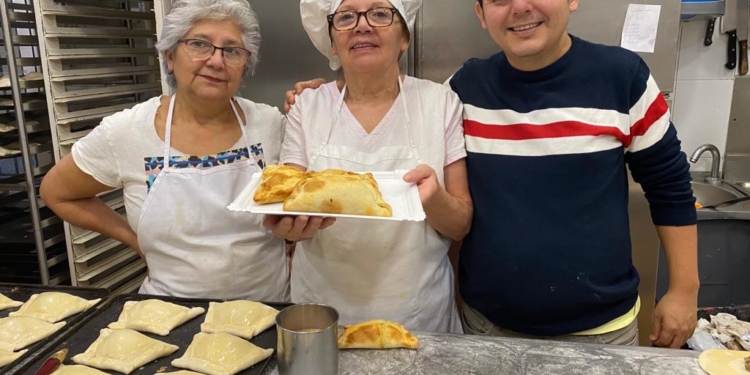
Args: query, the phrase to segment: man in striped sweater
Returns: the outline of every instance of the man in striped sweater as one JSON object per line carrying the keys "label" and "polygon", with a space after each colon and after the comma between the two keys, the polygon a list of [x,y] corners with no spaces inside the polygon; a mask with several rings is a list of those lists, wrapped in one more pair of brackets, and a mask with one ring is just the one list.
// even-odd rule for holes
{"label": "man in striped sweater", "polygon": [[679,348],[691,336],[695,326],[698,287],[696,217],[687,162],[670,119],[669,110],[645,63],[635,54],[620,48],[593,44],[566,33],[570,13],[577,9],[578,0],[477,0],[476,12],[482,25],[503,51],[485,60],[471,59],[449,82],[465,104],[465,128],[469,182],[475,207],[472,232],[464,240],[460,255],[459,282],[464,304],[464,328],[468,333],[637,345],[638,274],[632,264],[628,217],[628,181],[626,165],[643,188],[650,205],[652,219],[664,247],[670,274],[670,288],[657,306],[650,338],[657,346]]}

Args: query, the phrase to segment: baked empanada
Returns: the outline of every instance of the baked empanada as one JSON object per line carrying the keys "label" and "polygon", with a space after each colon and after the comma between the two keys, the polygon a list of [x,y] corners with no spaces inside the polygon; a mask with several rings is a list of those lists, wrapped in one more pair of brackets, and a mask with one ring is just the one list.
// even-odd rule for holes
{"label": "baked empanada", "polygon": [[201,332],[195,335],[191,343],[183,356],[171,362],[172,366],[192,370],[211,375],[233,375],[267,358],[273,353],[273,349],[262,349],[241,338],[224,333],[217,333],[209,334]]}
{"label": "baked empanada", "polygon": [[15,301],[9,298],[2,294],[0,294],[0,311],[10,308],[17,307],[23,305],[23,302],[21,302]]}
{"label": "baked empanada", "polygon": [[127,374],[156,359],[174,353],[180,347],[156,340],[135,331],[127,329],[102,329],[98,338],[87,348],[85,352],[72,357],[73,362],[94,367],[103,370],[112,370]]}
{"label": "baked empanada", "polygon": [[344,326],[344,330],[340,335],[338,339],[338,347],[341,349],[385,349],[398,348],[417,349],[419,346],[419,340],[414,336],[401,324],[385,320],[372,320],[352,325]]}
{"label": "baked empanada", "polygon": [[297,184],[306,178],[306,173],[292,166],[280,165],[269,165],[264,168],[262,174],[261,181],[253,197],[254,201],[259,204],[264,204],[282,202],[291,194]]}
{"label": "baked empanada", "polygon": [[123,309],[117,322],[110,323],[108,327],[112,329],[120,329],[125,328],[143,332],[153,333],[162,336],[167,336],[172,330],[190,320],[204,313],[205,309],[199,307],[189,308],[160,300],[152,299],[140,301],[129,301],[124,304]]}
{"label": "baked empanada", "polygon": [[61,322],[54,324],[36,318],[23,316],[14,316],[0,319],[0,349],[11,351],[22,349],[48,337],[63,327],[67,323]]}
{"label": "baked empanada", "polygon": [[392,211],[391,206],[383,200],[376,181],[370,173],[360,174],[336,170],[326,170],[321,172],[311,172],[310,177],[299,183],[284,203],[283,207],[284,211],[342,214],[371,216],[392,217]]}
{"label": "baked empanada", "polygon": [[208,312],[205,321],[201,326],[201,331],[208,333],[216,333],[220,332],[227,333],[244,338],[248,340],[261,333],[275,324],[275,318],[279,311],[271,307],[258,302],[239,300],[219,303],[217,302],[210,302]]}
{"label": "baked empanada", "polygon": [[18,311],[9,313],[10,316],[28,316],[44,320],[50,323],[54,323],[84,311],[98,303],[101,299],[88,300],[65,293],[57,292],[46,292],[32,295],[28,301],[22,305]]}

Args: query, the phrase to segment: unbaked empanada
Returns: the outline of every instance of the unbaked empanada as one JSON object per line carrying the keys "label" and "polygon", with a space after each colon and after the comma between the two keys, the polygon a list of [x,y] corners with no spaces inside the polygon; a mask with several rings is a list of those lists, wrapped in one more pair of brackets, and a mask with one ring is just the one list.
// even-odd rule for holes
{"label": "unbaked empanada", "polygon": [[750,352],[745,351],[725,350],[710,349],[702,352],[699,357],[699,364],[702,369],[710,375],[726,375],[743,374],[748,373],[745,366],[746,360],[750,356]]}
{"label": "unbaked empanada", "polygon": [[275,203],[284,201],[292,192],[297,184],[306,178],[306,173],[292,166],[280,165],[269,165],[264,168],[262,174],[261,181],[255,193],[253,198],[256,203],[261,204]]}
{"label": "unbaked empanada", "polygon": [[9,298],[2,294],[0,294],[0,311],[10,308],[17,307],[23,305],[23,302],[21,302],[15,301]]}
{"label": "unbaked empanada", "polygon": [[351,325],[344,326],[344,329],[338,339],[338,345],[340,349],[383,349],[400,348],[417,349],[419,346],[419,340],[414,336],[401,324],[385,320],[373,320]]}
{"label": "unbaked empanada", "polygon": [[124,304],[123,309],[117,322],[110,323],[108,327],[112,329],[121,329],[125,328],[143,332],[153,333],[162,336],[168,335],[170,331],[190,320],[204,313],[205,309],[198,307],[194,308],[190,308],[154,299],[139,301],[129,301]]}
{"label": "unbaked empanada", "polygon": [[27,350],[23,350],[16,352],[0,349],[0,368],[1,368],[13,362],[21,356],[27,352]]}
{"label": "unbaked empanada", "polygon": [[10,316],[26,316],[33,317],[44,320],[51,323],[57,322],[66,318],[84,311],[98,303],[101,299],[88,300],[65,293],[57,292],[46,292],[32,295],[28,301],[22,305],[18,311],[9,313]]}
{"label": "unbaked empanada", "polygon": [[76,363],[90,366],[104,370],[113,370],[128,374],[134,370],[158,358],[169,355],[177,351],[179,347],[153,339],[133,330],[125,329],[102,329],[99,336],[84,353],[76,355],[71,359]]}
{"label": "unbaked empanada", "polygon": [[201,332],[214,333],[223,332],[247,339],[250,339],[264,331],[275,324],[275,318],[279,311],[271,307],[258,302],[242,300],[221,303],[215,302],[210,302],[208,312],[205,321],[201,326]]}
{"label": "unbaked empanada", "polygon": [[108,374],[93,368],[87,366],[79,365],[62,365],[55,371],[50,375],[108,375]]}
{"label": "unbaked empanada", "polygon": [[273,349],[262,349],[241,338],[224,333],[217,333],[209,334],[201,332],[195,335],[190,345],[183,356],[171,362],[172,366],[188,369],[211,375],[233,375],[271,356]]}
{"label": "unbaked empanada", "polygon": [[53,324],[39,319],[23,316],[14,316],[0,319],[0,349],[11,351],[19,350],[44,339],[48,337],[67,324],[63,322]]}
{"label": "unbaked empanada", "polygon": [[334,170],[328,170],[321,172],[311,172],[310,177],[299,183],[291,194],[285,201],[283,207],[285,211],[344,214],[371,216],[392,217],[392,211],[391,206],[383,200],[376,181],[370,173],[360,174]]}

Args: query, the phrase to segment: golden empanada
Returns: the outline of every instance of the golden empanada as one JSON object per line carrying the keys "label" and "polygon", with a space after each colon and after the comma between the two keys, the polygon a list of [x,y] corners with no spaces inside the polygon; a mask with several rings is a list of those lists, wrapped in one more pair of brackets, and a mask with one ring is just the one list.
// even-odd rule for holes
{"label": "golden empanada", "polygon": [[398,348],[417,349],[419,346],[419,340],[414,336],[401,324],[385,320],[372,320],[352,325],[344,326],[344,330],[340,335],[338,339],[338,347],[341,349],[387,349]]}
{"label": "golden empanada", "polygon": [[269,165],[264,168],[262,174],[261,181],[253,197],[254,201],[259,204],[264,204],[282,202],[291,194],[297,184],[306,178],[306,173],[292,166],[280,165]]}
{"label": "golden empanada", "polygon": [[357,215],[389,217],[393,216],[391,206],[383,200],[376,181],[370,173],[360,174],[337,170],[326,170],[321,172],[311,172],[308,178],[298,184],[290,196],[284,202],[283,209],[287,211]]}

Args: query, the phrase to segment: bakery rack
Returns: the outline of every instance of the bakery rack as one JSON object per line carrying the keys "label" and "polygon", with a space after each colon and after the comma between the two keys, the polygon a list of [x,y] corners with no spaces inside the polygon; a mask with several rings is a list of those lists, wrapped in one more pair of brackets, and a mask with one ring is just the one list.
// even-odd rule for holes
{"label": "bakery rack", "polygon": [[38,190],[42,177],[54,165],[53,146],[47,109],[36,20],[30,0],[0,0],[0,8],[2,28],[2,46],[0,53],[2,72],[0,79],[0,280],[5,282],[56,285],[70,283],[63,223],[39,198]]}
{"label": "bakery rack", "polygon": [[[35,0],[34,7],[37,22],[41,25],[40,54],[44,67],[44,80],[54,157],[57,161],[69,154],[74,143],[87,134],[106,116],[113,114],[161,93],[159,62],[154,46],[156,34],[154,7],[153,1],[120,0]],[[106,288],[114,292],[131,292],[139,286],[146,272],[145,264],[132,249],[110,238],[64,223],[64,230],[73,285]],[[119,213],[125,215],[122,190],[101,193],[100,198]]]}

